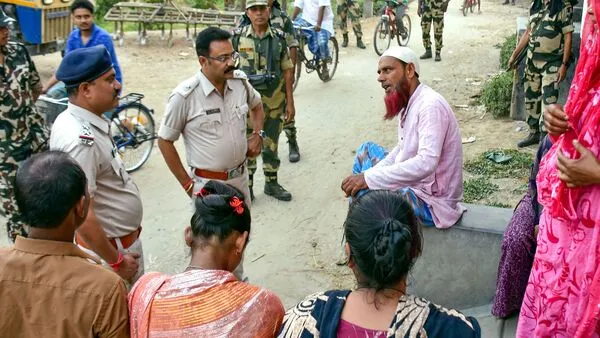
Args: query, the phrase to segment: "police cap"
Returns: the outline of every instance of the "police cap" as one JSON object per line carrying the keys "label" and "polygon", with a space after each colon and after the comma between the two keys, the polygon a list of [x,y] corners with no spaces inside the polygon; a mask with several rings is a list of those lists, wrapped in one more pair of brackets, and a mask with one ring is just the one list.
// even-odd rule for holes
{"label": "police cap", "polygon": [[84,82],[90,82],[98,78],[113,68],[112,60],[108,51],[102,44],[94,47],[76,49],[66,54],[61,63],[56,73],[57,80],[64,82],[66,87],[75,87]]}
{"label": "police cap", "polygon": [[266,0],[247,0],[246,3],[246,9],[248,9],[255,6],[268,6],[268,1]]}

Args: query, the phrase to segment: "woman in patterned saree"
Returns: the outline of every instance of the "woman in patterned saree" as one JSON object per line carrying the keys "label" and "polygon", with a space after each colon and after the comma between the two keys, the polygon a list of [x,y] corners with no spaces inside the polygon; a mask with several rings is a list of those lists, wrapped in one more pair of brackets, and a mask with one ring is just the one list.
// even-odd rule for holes
{"label": "woman in patterned saree", "polygon": [[242,193],[231,186],[214,181],[209,181],[200,192],[195,202],[196,211],[191,220],[191,226],[185,229],[185,242],[191,249],[191,262],[184,272],[170,276],[159,273],[150,273],[142,276],[132,289],[129,295],[131,337],[274,337],[280,328],[284,311],[282,304],[278,297],[269,291],[240,281],[231,273],[240,262],[244,250],[248,241],[251,225],[251,215]]}
{"label": "woman in patterned saree", "polygon": [[356,199],[351,205],[344,227],[344,234],[346,241],[345,249],[348,259],[348,265],[355,275],[358,287],[354,290],[335,290],[323,292],[310,296],[291,309],[287,311],[279,337],[288,338],[331,337],[378,337],[458,337],[456,338],[480,337],[481,333],[478,323],[474,318],[467,317],[455,310],[443,308],[424,299],[406,294],[406,280],[409,272],[421,252],[422,244],[421,227],[406,197],[397,192],[382,190],[373,190]]}
{"label": "woman in patterned saree", "polygon": [[590,2],[581,42],[580,56],[564,112],[557,106],[550,106],[544,115],[546,128],[553,139],[553,146],[542,161],[537,178],[538,198],[544,209],[540,218],[537,250],[521,310],[517,330],[517,337],[598,337],[600,318],[600,179],[600,81],[600,34],[595,16],[600,8],[600,0],[594,0]]}

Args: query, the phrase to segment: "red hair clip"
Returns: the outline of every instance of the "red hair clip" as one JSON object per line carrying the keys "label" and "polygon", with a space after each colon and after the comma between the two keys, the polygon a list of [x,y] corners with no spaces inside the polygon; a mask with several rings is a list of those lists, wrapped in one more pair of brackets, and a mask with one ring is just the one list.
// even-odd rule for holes
{"label": "red hair clip", "polygon": [[210,194],[208,190],[204,188],[201,188],[199,192],[197,193],[196,194],[197,197],[204,197]]}
{"label": "red hair clip", "polygon": [[229,203],[230,205],[234,210],[234,212],[240,215],[244,212],[243,203],[238,197],[234,196]]}

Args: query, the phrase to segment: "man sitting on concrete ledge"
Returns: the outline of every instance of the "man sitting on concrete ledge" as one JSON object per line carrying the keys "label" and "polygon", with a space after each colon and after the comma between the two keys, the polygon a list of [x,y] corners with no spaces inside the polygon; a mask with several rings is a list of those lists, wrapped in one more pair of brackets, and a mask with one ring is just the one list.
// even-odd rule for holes
{"label": "man sitting on concrete ledge", "polygon": [[462,172],[462,144],[457,122],[452,110],[447,101],[438,93],[426,85],[420,83],[419,79],[420,69],[417,57],[413,51],[406,47],[391,47],[379,58],[378,79],[385,91],[386,114],[384,118],[389,120],[399,115],[398,130],[398,143],[387,156],[383,148],[371,142],[363,143],[357,152],[352,175],[343,180],[341,187],[347,196],[359,196],[369,189],[397,190],[407,195],[412,202],[417,216],[424,225],[447,228],[455,224],[460,218],[465,209],[459,202],[463,195]]}

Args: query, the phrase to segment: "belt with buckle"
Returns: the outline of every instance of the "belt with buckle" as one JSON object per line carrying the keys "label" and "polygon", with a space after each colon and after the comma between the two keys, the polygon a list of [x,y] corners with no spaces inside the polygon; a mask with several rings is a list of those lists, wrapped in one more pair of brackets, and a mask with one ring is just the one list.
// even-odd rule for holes
{"label": "belt with buckle", "polygon": [[[118,237],[122,245],[123,249],[127,249],[138,239],[142,229],[140,226],[138,229],[131,233],[121,237]],[[80,235],[76,231],[75,239],[76,243],[81,246],[89,250],[94,250],[90,246],[83,241]],[[114,248],[118,250],[118,247],[115,238],[109,238],[109,241]]]}
{"label": "belt with buckle", "polygon": [[218,172],[203,169],[195,168],[193,171],[196,176],[209,179],[215,179],[225,181],[236,178],[240,176],[244,173],[244,162],[235,168],[226,171]]}

